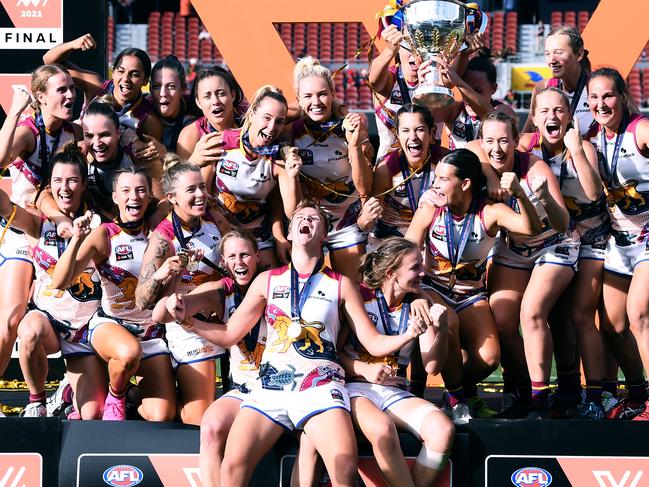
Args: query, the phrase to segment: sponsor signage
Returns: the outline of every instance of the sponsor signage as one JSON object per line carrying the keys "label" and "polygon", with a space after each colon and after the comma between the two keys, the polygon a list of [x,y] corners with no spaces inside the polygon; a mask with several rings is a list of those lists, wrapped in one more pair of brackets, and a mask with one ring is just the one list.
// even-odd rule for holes
{"label": "sponsor signage", "polygon": [[0,453],[0,486],[5,487],[41,487],[43,482],[42,467],[43,461],[42,456],[38,453]]}

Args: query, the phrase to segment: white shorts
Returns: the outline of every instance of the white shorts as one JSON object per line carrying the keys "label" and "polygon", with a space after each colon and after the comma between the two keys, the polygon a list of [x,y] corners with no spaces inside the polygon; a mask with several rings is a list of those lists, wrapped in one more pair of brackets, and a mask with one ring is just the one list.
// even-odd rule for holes
{"label": "white shorts", "polygon": [[531,248],[528,252],[520,253],[513,250],[505,243],[504,239],[500,238],[496,240],[492,253],[493,257],[493,263],[519,269],[531,270],[535,265],[551,264],[570,267],[576,272],[578,264],[579,252],[580,245],[578,240],[571,238],[564,239],[556,243],[535,249]]}
{"label": "white shorts", "polygon": [[56,319],[48,312],[31,305],[31,309],[25,314],[25,317],[32,313],[38,313],[47,319],[58,336],[59,340],[61,353],[63,357],[89,355],[93,355],[94,352],[88,340],[88,325],[86,324],[77,329],[72,329],[70,324]]}
{"label": "white shorts", "polygon": [[329,251],[339,250],[356,246],[366,243],[368,239],[368,233],[361,231],[357,224],[354,224],[339,230],[334,230],[328,233],[327,238],[326,245]]}
{"label": "white shorts", "polygon": [[174,322],[166,323],[166,338],[171,355],[174,368],[180,365],[215,359],[225,353],[225,349],[216,345],[192,332],[187,331],[180,325]]}
{"label": "white shorts", "polygon": [[288,431],[292,431],[296,429],[302,429],[304,425],[311,417],[328,410],[339,408],[350,412],[350,400],[348,391],[342,383],[334,382],[330,382],[302,391],[280,391],[258,388],[248,394],[241,407],[253,409]]}
{"label": "white shorts", "polygon": [[607,243],[604,239],[603,243],[589,244],[581,244],[579,251],[579,259],[598,260],[605,261]]}
{"label": "white shorts", "polygon": [[235,399],[239,401],[244,401],[249,395],[249,393],[245,393],[238,389],[232,389],[227,392],[227,393],[220,397],[223,398],[230,398]]}
{"label": "white shorts", "polygon": [[359,397],[363,397],[368,399],[374,403],[377,407],[383,411],[387,410],[396,403],[402,400],[417,397],[407,391],[397,387],[363,382],[353,382],[346,384],[351,399]]}
{"label": "white shorts", "polygon": [[425,276],[421,286],[424,291],[432,290],[437,294],[457,313],[458,313],[478,302],[482,300],[487,300],[488,298],[487,292],[482,288],[478,289],[472,294],[468,295],[455,292],[446,287],[437,285],[429,276]]}
{"label": "white shorts", "polygon": [[626,232],[614,232],[609,238],[606,250],[606,255],[604,267],[607,271],[625,276],[632,277],[635,268],[640,262],[649,261],[649,238],[639,242],[637,236],[630,235]]}
{"label": "white shorts", "polygon": [[[139,340],[142,348],[142,353],[141,358],[142,360],[159,355],[169,355],[169,350],[165,341],[162,336],[152,338],[142,339],[142,337],[148,328],[141,327],[137,325],[129,323],[119,319],[107,316],[99,309],[90,320],[88,325],[89,329],[89,343],[92,345],[94,334],[94,330],[101,325],[107,323],[112,323],[123,327]],[[160,325],[151,325],[155,327]],[[140,332],[135,330],[143,330]]]}
{"label": "white shorts", "polygon": [[[25,234],[10,228],[5,232],[4,239],[0,248],[0,267],[7,261],[23,261],[32,264],[32,243],[30,238]],[[0,225],[0,235],[4,230],[4,226]]]}

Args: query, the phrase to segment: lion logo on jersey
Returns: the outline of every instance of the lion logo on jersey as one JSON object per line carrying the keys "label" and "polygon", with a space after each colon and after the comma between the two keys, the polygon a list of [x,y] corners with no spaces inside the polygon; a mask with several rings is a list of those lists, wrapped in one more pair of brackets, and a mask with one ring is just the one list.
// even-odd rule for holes
{"label": "lion logo on jersey", "polygon": [[325,328],[323,323],[317,322],[302,323],[300,335],[294,339],[288,336],[288,329],[292,321],[288,316],[283,315],[277,317],[273,324],[273,328],[276,330],[278,337],[271,345],[273,352],[285,353],[293,342],[297,342],[303,340],[305,344],[298,350],[307,350],[313,343],[320,353],[324,352],[324,346],[320,334]]}
{"label": "lion logo on jersey", "polygon": [[240,361],[238,366],[240,370],[245,371],[257,370],[261,362],[262,356],[265,349],[265,344],[257,342],[253,350],[249,351],[245,342],[245,339],[242,339],[237,345],[241,352],[244,357],[244,359]]}
{"label": "lion logo on jersey", "polygon": [[235,218],[239,223],[244,224],[250,223],[260,217],[261,208],[259,202],[250,201],[242,202],[237,200],[236,196],[235,196],[226,189],[222,190],[219,188],[218,200],[223,209]]}
{"label": "lion logo on jersey", "polygon": [[122,294],[119,298],[115,299],[115,303],[111,303],[111,308],[115,310],[123,309],[130,310],[135,308],[135,291],[138,281],[136,277],[132,276],[125,276],[118,285],[118,287]]}
{"label": "lion logo on jersey", "polygon": [[359,360],[363,362],[372,364],[375,363],[383,363],[389,366],[395,371],[398,367],[398,360],[396,356],[392,355],[387,356],[379,358],[372,355],[361,345],[359,348],[358,353]]}
{"label": "lion logo on jersey", "polygon": [[628,183],[619,188],[613,188],[608,190],[609,206],[617,205],[623,212],[630,214],[636,214],[641,213],[647,210],[647,205],[646,201],[649,196],[649,192],[645,192],[637,190],[638,182],[637,180],[629,180]]}
{"label": "lion logo on jersey", "polygon": [[[303,187],[305,195],[318,201],[324,199],[328,202],[334,204],[341,204],[346,198],[346,196],[351,195],[355,189],[352,183],[345,182],[346,177],[342,177],[339,179],[333,180],[329,178],[323,183],[313,178],[303,178]],[[335,193],[341,193],[342,195],[337,194]]]}
{"label": "lion logo on jersey", "polygon": [[[467,262],[461,262],[456,265],[456,272],[457,278],[463,280],[471,280],[475,281],[480,279],[483,273],[482,266],[475,267],[479,261],[478,259],[474,259]],[[449,260],[440,255],[436,255],[432,264],[433,271],[442,274],[450,274],[452,271],[452,266]]]}

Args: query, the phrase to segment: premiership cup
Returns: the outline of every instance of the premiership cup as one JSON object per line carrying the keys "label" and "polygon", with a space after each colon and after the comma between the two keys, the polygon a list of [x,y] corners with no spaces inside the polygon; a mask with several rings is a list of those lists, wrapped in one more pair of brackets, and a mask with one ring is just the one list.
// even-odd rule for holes
{"label": "premiership cup", "polygon": [[[449,60],[453,59],[462,46],[468,32],[472,30],[469,25],[475,18],[476,10],[457,0],[412,0],[403,7],[403,34],[406,41],[413,53],[419,55],[424,62],[442,54]],[[431,71],[420,82],[419,87],[414,91],[413,101],[431,108],[435,108],[448,105],[453,102],[453,95],[450,89],[442,85],[436,61],[432,59]]]}

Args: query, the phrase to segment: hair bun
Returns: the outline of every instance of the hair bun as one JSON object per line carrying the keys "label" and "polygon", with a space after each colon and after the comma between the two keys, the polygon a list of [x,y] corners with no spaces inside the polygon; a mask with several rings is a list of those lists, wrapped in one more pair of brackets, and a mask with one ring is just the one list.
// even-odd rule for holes
{"label": "hair bun", "polygon": [[164,172],[168,172],[172,168],[178,164],[182,162],[180,158],[177,154],[172,152],[168,152],[164,157],[162,163]]}

